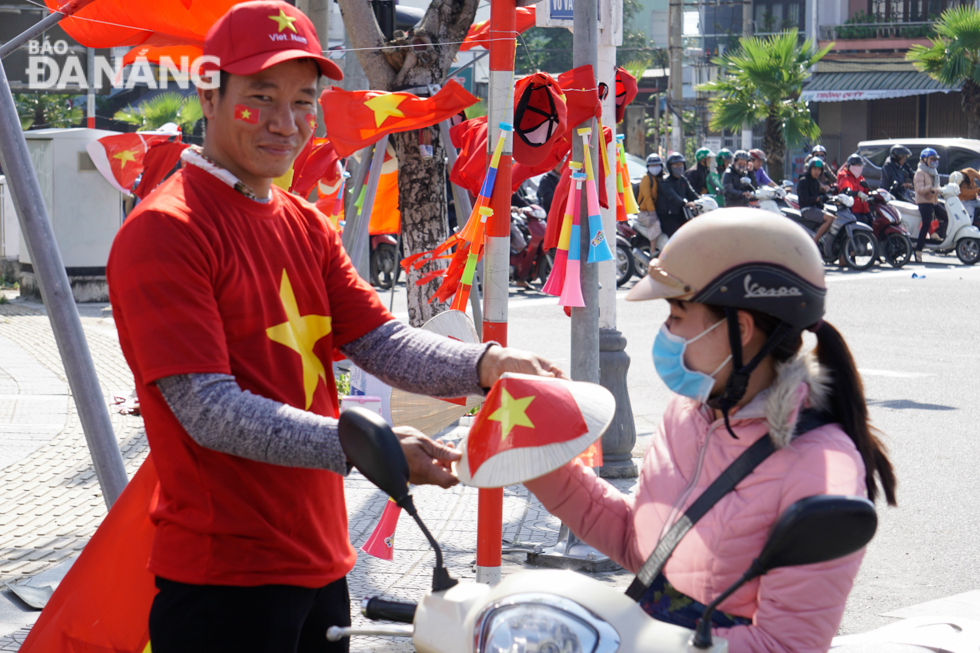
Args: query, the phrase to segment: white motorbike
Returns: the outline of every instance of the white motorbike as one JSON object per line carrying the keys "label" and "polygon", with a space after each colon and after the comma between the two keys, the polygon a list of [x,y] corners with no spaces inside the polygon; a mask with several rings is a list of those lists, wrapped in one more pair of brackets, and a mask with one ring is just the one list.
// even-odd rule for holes
{"label": "white motorbike", "polygon": [[786,205],[787,192],[785,188],[781,187],[776,187],[764,186],[755,190],[750,199],[750,203],[760,209],[783,215],[783,208],[779,205],[781,200]]}
{"label": "white motorbike", "polygon": [[461,583],[451,578],[442,564],[442,551],[417,514],[408,491],[408,466],[393,432],[379,415],[356,408],[341,413],[339,428],[340,441],[348,458],[367,478],[386,492],[414,518],[436,552],[433,587],[418,604],[369,598],[362,601],[362,613],[370,619],[402,623],[363,628],[330,627],[326,637],[332,641],[354,636],[410,637],[419,653],[660,653],[728,652],[727,641],[711,637],[711,613],[742,584],[778,567],[816,563],[847,555],[865,546],[875,532],[877,522],[873,504],[862,498],[823,496],[805,498],[789,507],[777,521],[762,552],[742,578],[706,607],[695,631],[656,620],[647,615],[636,601],[594,579],[570,571],[538,570],[515,573],[493,587],[473,582]]}
{"label": "white motorbike", "polygon": [[[957,171],[952,173],[948,184],[940,188],[940,192],[945,202],[949,221],[945,237],[941,242],[927,238],[925,242],[925,250],[942,254],[955,253],[961,262],[967,265],[973,265],[980,261],[980,229],[973,225],[973,220],[958,197],[963,174]],[[895,208],[901,216],[902,224],[909,233],[914,242],[919,234],[921,223],[921,215],[916,204],[895,199],[888,204]]]}

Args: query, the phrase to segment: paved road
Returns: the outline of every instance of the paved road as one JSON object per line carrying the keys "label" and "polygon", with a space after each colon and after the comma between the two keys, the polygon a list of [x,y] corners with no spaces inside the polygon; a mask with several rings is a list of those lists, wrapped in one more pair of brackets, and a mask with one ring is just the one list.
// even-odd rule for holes
{"label": "paved road", "polygon": [[[830,294],[827,319],[843,331],[861,368],[874,423],[881,429],[899,477],[899,508],[879,507],[880,525],[848,603],[841,631],[859,632],[891,622],[882,613],[980,587],[980,571],[973,562],[980,526],[972,498],[978,494],[975,397],[979,387],[980,348],[974,335],[980,311],[980,268],[967,268],[950,259],[927,257],[928,264],[898,271],[880,270],[858,274],[829,271]],[[51,569],[83,546],[105,513],[72,403],[66,405],[64,376],[47,322],[37,307],[16,302],[0,309],[0,580],[18,580]],[[628,338],[630,392],[640,444],[655,427],[669,396],[654,373],[649,353],[653,338],[667,312],[664,302],[631,303],[617,302],[619,327]],[[431,558],[413,524],[403,522],[398,531],[398,559],[388,564],[363,556],[351,577],[352,601],[376,591],[416,599],[428,583]],[[475,494],[459,487],[448,494],[434,489],[419,490],[420,510],[432,529],[448,546],[447,559],[454,575],[471,578],[475,533]],[[535,292],[513,292],[510,310],[510,345],[535,350],[569,367],[569,321],[551,299]],[[102,319],[99,306],[84,307],[83,321],[106,397],[127,391],[133,381],[119,352],[111,320]],[[504,537],[550,544],[556,540],[558,524],[518,487],[507,491]],[[383,497],[356,474],[347,483],[352,540],[358,545],[366,539],[383,505]],[[140,419],[113,413],[113,420],[130,474],[146,454]],[[404,644],[390,646],[374,639],[356,645],[357,650],[408,650]],[[24,630],[0,640],[0,650],[15,650]],[[628,575],[611,574],[604,581],[625,587]],[[404,314],[404,298],[397,298],[394,312]],[[511,556],[507,569],[519,568],[519,557]],[[619,481],[620,488],[629,492],[633,481]],[[926,278],[911,279],[912,271]]]}

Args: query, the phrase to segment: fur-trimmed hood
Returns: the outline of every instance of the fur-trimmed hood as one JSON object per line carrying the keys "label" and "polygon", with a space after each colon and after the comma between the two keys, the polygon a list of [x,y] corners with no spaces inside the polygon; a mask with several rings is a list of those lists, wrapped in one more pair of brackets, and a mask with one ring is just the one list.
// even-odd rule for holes
{"label": "fur-trimmed hood", "polygon": [[801,409],[809,407],[818,410],[826,410],[830,389],[830,374],[816,359],[812,351],[775,365],[775,379],[771,386],[757,395],[752,401],[732,416],[736,419],[752,419],[764,417],[769,425],[769,434],[777,449],[787,446],[793,438]]}

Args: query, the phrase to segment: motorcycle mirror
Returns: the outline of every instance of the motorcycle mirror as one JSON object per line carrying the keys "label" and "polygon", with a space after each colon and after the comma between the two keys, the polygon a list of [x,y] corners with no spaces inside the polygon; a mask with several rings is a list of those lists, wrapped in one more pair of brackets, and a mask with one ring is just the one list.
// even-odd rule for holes
{"label": "motorcycle mirror", "polygon": [[340,415],[338,426],[338,433],[341,446],[349,461],[370,481],[399,503],[409,494],[409,467],[399,442],[391,428],[381,416],[363,408],[349,408]]}
{"label": "motorcycle mirror", "polygon": [[873,503],[864,498],[849,496],[819,495],[798,500],[782,513],[771,531],[762,551],[742,577],[707,606],[697,625],[696,631],[691,643],[696,648],[705,649],[711,647],[711,616],[716,607],[745,583],[776,568],[820,563],[846,556],[864,547],[874,536],[877,525],[877,518]]}

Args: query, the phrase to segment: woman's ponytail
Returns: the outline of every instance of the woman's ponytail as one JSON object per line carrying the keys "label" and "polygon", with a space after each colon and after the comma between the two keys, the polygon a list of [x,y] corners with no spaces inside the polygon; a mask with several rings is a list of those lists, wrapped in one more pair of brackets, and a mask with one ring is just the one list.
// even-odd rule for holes
{"label": "woman's ponytail", "polygon": [[896,505],[895,492],[896,482],[892,466],[887,457],[885,448],[869,423],[863,385],[850,351],[840,333],[829,323],[823,321],[815,331],[817,340],[816,355],[820,364],[830,372],[832,377],[829,401],[830,412],[854,442],[865,463],[868,499],[875,500],[879,483],[889,505]]}

